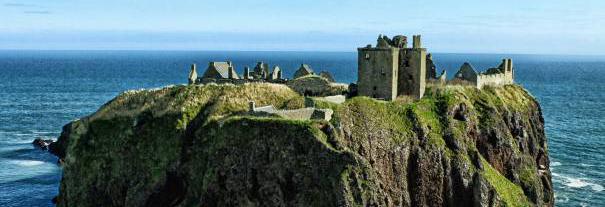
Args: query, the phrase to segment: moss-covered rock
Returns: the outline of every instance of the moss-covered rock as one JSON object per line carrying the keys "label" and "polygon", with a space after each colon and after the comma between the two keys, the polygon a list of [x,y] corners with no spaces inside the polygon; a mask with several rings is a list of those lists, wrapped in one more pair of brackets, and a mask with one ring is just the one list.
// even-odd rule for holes
{"label": "moss-covered rock", "polygon": [[358,96],[341,104],[325,103],[315,99],[315,107],[334,109],[333,121],[296,121],[273,117],[254,117],[245,113],[248,101],[255,101],[259,106],[268,105],[291,109],[304,107],[304,98],[286,86],[259,83],[241,85],[174,86],[161,89],[126,92],[106,104],[95,113],[65,126],[61,136],[51,149],[64,160],[64,173],[58,200],[58,206],[474,206],[553,206],[553,198],[548,161],[548,153],[540,108],[534,98],[521,87],[515,85],[481,90],[459,86],[430,88],[422,100],[403,102],[386,102]]}

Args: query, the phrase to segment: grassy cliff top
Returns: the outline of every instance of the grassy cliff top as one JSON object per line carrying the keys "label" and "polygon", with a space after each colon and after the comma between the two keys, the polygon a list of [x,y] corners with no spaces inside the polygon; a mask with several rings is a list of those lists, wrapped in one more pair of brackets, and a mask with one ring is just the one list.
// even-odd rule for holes
{"label": "grassy cliff top", "polygon": [[194,117],[201,113],[205,118],[210,119],[243,112],[247,111],[249,102],[254,101],[257,107],[260,106],[272,105],[278,108],[295,109],[304,107],[304,98],[283,84],[259,83],[248,83],[243,85],[223,84],[190,85],[188,86],[182,85],[150,90],[134,90],[123,93],[104,105],[95,113],[89,118],[94,119],[110,119],[117,116],[135,116],[145,111],[147,111],[157,116],[161,116],[165,114],[178,114],[182,115],[181,125],[178,127],[185,128],[187,123]]}
{"label": "grassy cliff top", "polygon": [[[331,108],[335,111],[332,121],[297,121],[274,117],[251,117],[246,114],[249,100],[259,106],[271,105],[281,109],[304,108],[305,98],[283,84],[250,83],[241,85],[221,84],[174,86],[158,89],[125,92],[104,105],[94,114],[65,126],[59,141],[66,152],[64,172],[59,203],[67,205],[145,205],[151,202],[169,205],[177,202],[184,206],[205,204],[228,205],[247,205],[252,203],[263,206],[282,205],[321,206],[348,205],[353,206],[382,205],[469,205],[473,202],[493,203],[505,206],[547,205],[552,194],[537,168],[547,154],[540,109],[535,99],[520,86],[486,87],[482,91],[472,87],[454,86],[428,88],[424,98],[419,100],[381,101],[365,97],[356,97],[339,104],[309,98],[317,108]],[[169,194],[180,191],[184,197]]]}

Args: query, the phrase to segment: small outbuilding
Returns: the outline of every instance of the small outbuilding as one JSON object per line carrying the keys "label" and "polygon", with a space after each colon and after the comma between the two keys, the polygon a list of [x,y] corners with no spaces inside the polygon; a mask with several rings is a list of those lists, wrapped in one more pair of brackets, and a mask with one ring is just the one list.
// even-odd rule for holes
{"label": "small outbuilding", "polygon": [[301,65],[297,71],[295,73],[293,77],[293,79],[296,79],[307,75],[311,75],[315,73],[314,72],[310,66],[306,64],[301,64]]}
{"label": "small outbuilding", "polygon": [[473,83],[476,83],[478,74],[474,68],[470,63],[466,62],[465,62],[454,76],[455,79],[466,81]]}
{"label": "small outbuilding", "polygon": [[239,79],[239,77],[236,72],[232,62],[228,61],[229,62],[210,62],[208,67],[202,77],[204,79]]}

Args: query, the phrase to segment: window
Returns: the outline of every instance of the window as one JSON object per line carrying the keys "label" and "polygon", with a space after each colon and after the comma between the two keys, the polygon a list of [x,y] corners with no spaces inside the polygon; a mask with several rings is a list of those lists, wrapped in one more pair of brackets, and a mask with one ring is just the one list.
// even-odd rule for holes
{"label": "window", "polygon": [[374,85],[373,90],[377,90],[377,87],[375,86]]}
{"label": "window", "polygon": [[370,57],[369,53],[366,53],[365,55],[365,59],[368,60],[370,59]]}

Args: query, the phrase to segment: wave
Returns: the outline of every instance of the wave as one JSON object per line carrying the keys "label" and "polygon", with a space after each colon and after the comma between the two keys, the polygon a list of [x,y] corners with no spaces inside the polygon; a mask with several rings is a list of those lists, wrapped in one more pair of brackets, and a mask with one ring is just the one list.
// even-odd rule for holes
{"label": "wave", "polygon": [[13,161],[9,161],[13,164],[25,167],[29,167],[42,165],[46,163],[42,161],[32,160],[11,160]]}
{"label": "wave", "polygon": [[601,192],[601,191],[605,190],[605,187],[599,184],[590,182],[591,181],[585,178],[579,178],[568,176],[561,175],[556,173],[552,173],[553,177],[555,178],[559,178],[562,184],[568,187],[573,188],[585,188],[589,187],[591,189],[596,192]]}
{"label": "wave", "polygon": [[551,162],[550,165],[552,167],[561,166],[562,165],[561,162],[558,162],[554,161],[556,162]]}

